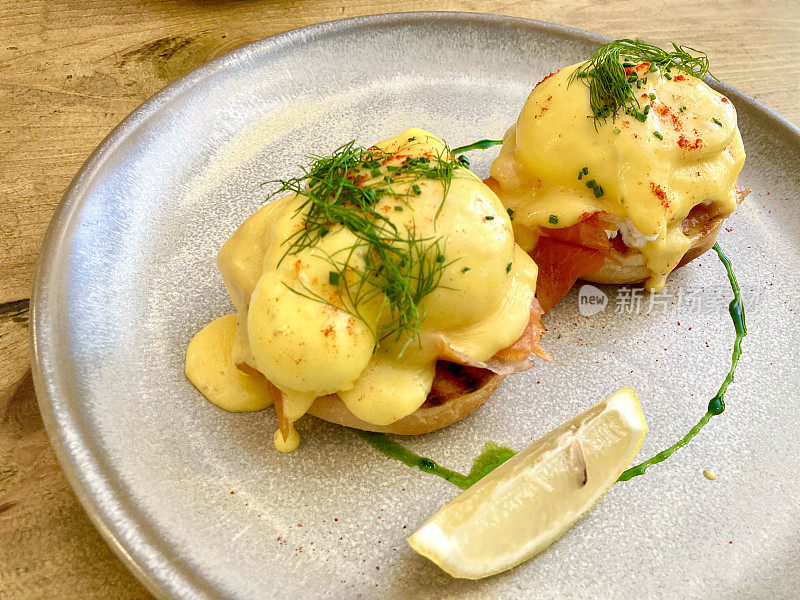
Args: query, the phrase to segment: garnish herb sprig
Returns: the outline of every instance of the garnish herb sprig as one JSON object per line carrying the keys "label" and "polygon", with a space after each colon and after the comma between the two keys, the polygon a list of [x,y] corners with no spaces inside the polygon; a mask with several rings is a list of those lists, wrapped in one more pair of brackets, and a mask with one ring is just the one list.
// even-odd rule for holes
{"label": "garnish herb sprig", "polygon": [[674,44],[671,52],[637,40],[619,39],[603,46],[590,57],[588,61],[573,72],[569,80],[570,85],[577,79],[581,80],[589,87],[592,116],[595,120],[595,126],[600,121],[614,120],[620,109],[638,116],[640,105],[632,86],[638,82],[638,77],[626,74],[625,67],[630,68],[641,62],[650,62],[652,71],[659,70],[667,76],[672,68],[698,78],[710,75],[708,58],[705,53],[690,47]]}
{"label": "garnish herb sprig", "polygon": [[400,202],[394,208],[410,207],[409,199],[421,194],[420,182],[434,180],[442,186],[443,196],[435,216],[440,214],[456,170],[462,167],[447,146],[435,156],[408,156],[399,164],[391,164],[395,155],[375,147],[363,148],[352,141],[338,148],[329,156],[312,155],[307,157],[310,162],[300,177],[265,182],[279,186],[267,199],[289,192],[304,198],[294,213],[302,218],[302,226],[282,243],[287,247],[278,263],[311,247],[338,228],[345,228],[356,237],[355,243],[323,257],[331,266],[329,283],[337,288],[340,302],[327,298],[302,283],[300,290],[287,286],[292,291],[304,297],[345,310],[373,329],[363,310],[365,304],[380,300],[378,318],[388,310],[390,316],[379,331],[371,331],[379,342],[393,335],[399,340],[404,334],[409,342],[417,337],[424,316],[419,307],[423,299],[440,285],[443,272],[452,263],[445,260],[445,240],[441,237],[416,237],[414,223],[403,232],[377,207],[382,198],[390,197]]}

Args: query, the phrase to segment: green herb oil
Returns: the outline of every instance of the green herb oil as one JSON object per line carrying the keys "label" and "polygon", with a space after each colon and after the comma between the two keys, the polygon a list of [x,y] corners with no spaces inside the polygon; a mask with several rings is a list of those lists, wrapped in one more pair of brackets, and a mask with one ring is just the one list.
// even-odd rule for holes
{"label": "green herb oil", "polygon": [[[723,413],[725,409],[724,395],[734,379],[734,375],[741,353],[741,343],[747,332],[744,307],[739,286],[730,261],[716,242],[713,248],[725,267],[734,297],[729,304],[729,310],[736,333],[732,354],[730,368],[716,395],[709,401],[707,411],[694,427],[682,438],[673,445],[640,464],[628,469],[620,476],[619,481],[626,481],[634,477],[644,474],[649,467],[664,461],[679,449],[687,445],[713,417]],[[410,467],[416,467],[425,472],[439,476],[462,489],[466,489],[517,453],[508,447],[501,446],[493,442],[487,442],[481,454],[475,459],[468,475],[464,475],[441,466],[431,459],[423,457],[407,449],[384,434],[364,431],[356,431],[360,436],[377,450],[389,458],[398,460]],[[452,153],[463,152],[475,149],[485,149],[503,142],[495,140],[482,140],[473,144],[454,149]]]}
{"label": "green herb oil", "polygon": [[468,474],[464,475],[441,466],[431,459],[419,455],[397,443],[384,434],[357,430],[358,435],[377,450],[389,458],[399,461],[410,467],[415,467],[424,472],[436,475],[444,479],[462,489],[466,489],[516,454],[515,450],[490,442],[485,444],[482,452],[474,461]]}
{"label": "green herb oil", "polygon": [[458,154],[473,150],[480,149],[487,149],[497,145],[502,145],[504,140],[497,140],[483,139],[471,144],[454,148],[451,151],[453,155]]}
{"label": "green herb oil", "polygon": [[650,466],[662,462],[668,458],[677,450],[688,444],[710,420],[714,416],[721,414],[725,409],[724,397],[728,387],[734,381],[734,373],[741,355],[741,344],[746,332],[745,312],[741,297],[740,289],[730,261],[716,242],[713,247],[725,267],[734,296],[729,305],[729,312],[733,321],[736,334],[732,354],[730,368],[724,380],[717,393],[709,402],[706,414],[699,421],[684,437],[673,445],[640,464],[627,470],[620,476],[619,481],[626,481],[634,477],[644,474]]}

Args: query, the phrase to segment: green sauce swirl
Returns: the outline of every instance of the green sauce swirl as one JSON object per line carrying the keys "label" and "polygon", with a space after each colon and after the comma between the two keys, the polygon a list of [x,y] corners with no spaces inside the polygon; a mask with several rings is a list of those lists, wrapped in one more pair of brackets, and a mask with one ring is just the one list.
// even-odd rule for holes
{"label": "green sauce swirl", "polygon": [[724,397],[729,385],[733,382],[735,370],[741,355],[741,343],[747,332],[744,307],[741,297],[741,292],[730,261],[716,242],[713,248],[725,267],[734,296],[729,305],[729,312],[733,322],[736,334],[732,354],[730,368],[716,395],[708,403],[707,411],[700,420],[684,437],[668,448],[640,464],[628,469],[620,476],[619,481],[626,481],[634,477],[644,474],[650,466],[662,462],[668,458],[677,450],[688,444],[711,419],[725,411],[725,404]]}
{"label": "green sauce swirl", "polygon": [[436,475],[446,480],[462,489],[466,489],[517,453],[510,448],[491,442],[485,444],[482,452],[474,461],[468,474],[464,475],[441,466],[431,459],[420,456],[394,441],[384,434],[366,431],[356,430],[360,437],[380,452],[389,458],[397,460],[410,467],[415,467],[424,472]]}
{"label": "green sauce swirl", "polygon": [[[709,401],[707,411],[685,436],[668,448],[639,464],[624,471],[617,481],[625,481],[644,474],[649,467],[664,461],[670,457],[674,452],[688,444],[712,418],[725,411],[724,395],[734,379],[734,374],[742,352],[741,347],[742,341],[747,332],[744,307],[738,282],[733,271],[731,262],[716,242],[713,248],[725,267],[734,297],[729,304],[729,312],[733,322],[736,334],[732,354],[730,368],[716,395]],[[424,472],[439,476],[462,489],[466,489],[517,453],[513,449],[490,442],[485,445],[483,451],[475,460],[469,473],[465,475],[441,466],[431,459],[419,455],[392,440],[386,434],[356,430],[358,434],[368,443],[387,457],[401,462],[410,467],[415,467]]]}
{"label": "green sauce swirl", "polygon": [[483,139],[468,145],[457,147],[452,149],[451,152],[454,155],[460,154],[469,151],[479,149],[487,149],[497,145],[501,145],[503,142],[503,140],[497,140]]}

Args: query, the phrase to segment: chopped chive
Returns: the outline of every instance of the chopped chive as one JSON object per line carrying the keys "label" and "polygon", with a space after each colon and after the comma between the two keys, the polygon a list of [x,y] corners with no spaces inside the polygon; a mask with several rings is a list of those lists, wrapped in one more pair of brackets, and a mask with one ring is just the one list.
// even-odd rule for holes
{"label": "chopped chive", "polygon": [[463,273],[465,273],[470,270],[471,270],[471,268],[467,266],[466,266],[461,269],[462,274]]}
{"label": "chopped chive", "polygon": [[660,140],[663,140],[664,138],[663,134],[661,132],[657,131],[655,131],[653,135]]}
{"label": "chopped chive", "polygon": [[388,172],[396,172],[400,170],[400,168],[401,167],[392,165],[386,167]]}
{"label": "chopped chive", "polygon": [[613,132],[615,135],[619,135],[621,133],[621,129],[617,128],[616,127],[613,131]]}
{"label": "chopped chive", "polygon": [[672,80],[672,77],[669,73],[665,73],[664,76],[667,80]]}
{"label": "chopped chive", "polygon": [[512,267],[512,263],[510,261],[506,266],[506,272],[509,273]]}
{"label": "chopped chive", "polygon": [[371,176],[375,178],[377,178],[381,176],[382,174],[382,172],[378,169],[372,169],[371,172]]}
{"label": "chopped chive", "polygon": [[654,93],[650,93],[649,96],[650,99],[652,100],[656,100],[656,95]]}
{"label": "chopped chive", "polygon": [[398,212],[402,212],[404,209],[402,205],[395,205],[394,208],[394,210]]}
{"label": "chopped chive", "polygon": [[416,137],[411,137],[406,141],[411,142],[412,142],[416,140]]}
{"label": "chopped chive", "polygon": [[330,271],[329,274],[329,284],[333,286],[338,286],[339,282],[339,273],[334,271]]}
{"label": "chopped chive", "polygon": [[598,185],[594,189],[594,194],[596,198],[603,196],[603,191],[602,187]]}
{"label": "chopped chive", "polygon": [[462,166],[466,168],[470,168],[470,162],[468,158],[464,155],[459,155],[456,160]]}
{"label": "chopped chive", "polygon": [[509,208],[508,207],[507,211],[509,218],[513,218],[514,210]]}
{"label": "chopped chive", "polygon": [[579,171],[578,176],[578,180],[581,180],[583,176],[583,172],[581,171]]}
{"label": "chopped chive", "polygon": [[420,195],[421,193],[421,189],[419,185],[415,184],[411,186],[412,191],[417,195]]}
{"label": "chopped chive", "polygon": [[596,181],[592,179],[593,180],[590,180],[585,183],[586,187],[590,188],[591,189],[597,186]]}
{"label": "chopped chive", "polygon": [[632,83],[638,80],[638,75],[634,73],[627,78],[627,82]]}
{"label": "chopped chive", "polygon": [[555,215],[551,214],[548,219],[548,222],[551,224],[557,224],[559,221],[558,217]]}
{"label": "chopped chive", "polygon": [[712,121],[717,125],[721,127],[723,126],[721,122],[717,119],[716,118],[712,118]]}
{"label": "chopped chive", "polygon": [[650,110],[650,105],[645,105],[643,112],[644,116],[645,115],[649,114]]}
{"label": "chopped chive", "polygon": [[494,220],[495,217],[492,215],[487,215],[483,218],[488,221]]}
{"label": "chopped chive", "polygon": [[588,173],[588,167],[583,167],[582,171],[584,175],[587,175]]}
{"label": "chopped chive", "polygon": [[626,61],[622,63],[622,65],[623,67],[630,68],[635,66],[635,63],[634,63]]}
{"label": "chopped chive", "polygon": [[684,112],[688,109],[687,108],[685,105],[679,108],[679,112],[683,113]]}
{"label": "chopped chive", "polygon": [[445,259],[444,255],[440,254],[439,253],[436,257],[436,262],[441,263],[443,263]]}
{"label": "chopped chive", "polygon": [[655,64],[651,64],[650,68],[649,69],[650,72],[654,72],[658,70],[658,68]]}

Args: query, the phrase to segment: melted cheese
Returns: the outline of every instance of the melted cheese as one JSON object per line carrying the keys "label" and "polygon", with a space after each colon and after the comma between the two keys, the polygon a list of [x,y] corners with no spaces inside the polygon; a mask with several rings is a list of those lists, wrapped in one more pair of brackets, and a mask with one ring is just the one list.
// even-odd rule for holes
{"label": "melted cheese", "polygon": [[[288,196],[266,205],[248,219],[222,247],[217,262],[238,315],[238,326],[232,341],[232,362],[255,368],[282,392],[284,414],[291,423],[302,416],[318,396],[337,393],[351,412],[360,419],[376,425],[387,425],[416,411],[426,399],[434,377],[437,358],[445,345],[453,347],[476,361],[486,360],[518,339],[526,327],[536,284],[537,266],[515,243],[507,211],[495,194],[468,169],[457,169],[445,195],[441,180],[423,179],[392,184],[396,195],[383,196],[375,207],[397,227],[400,236],[412,235],[418,239],[439,240],[445,266],[438,286],[418,304],[424,318],[417,340],[391,337],[378,342],[373,334],[392,320],[382,295],[358,307],[358,317],[342,307],[338,287],[329,283],[330,257],[358,242],[350,231],[338,226],[312,246],[285,258],[285,240],[304,226],[302,212],[298,210],[305,196]],[[435,157],[446,149],[442,141],[422,129],[411,129],[376,145],[393,156],[388,165],[399,165],[407,157]],[[276,447],[285,452],[296,448],[294,428],[287,440],[276,433]],[[364,260],[355,254],[350,266],[361,267]],[[418,186],[418,194],[411,190],[412,183]]]}
{"label": "melted cheese", "polygon": [[[649,113],[644,123],[620,111],[615,120],[597,121],[590,117],[589,90],[582,80],[568,81],[578,65],[569,66],[542,81],[530,94],[516,122],[507,133],[499,156],[491,166],[491,176],[498,182],[504,203],[514,210],[515,227],[538,231],[538,227],[569,227],[590,213],[604,211],[617,217],[621,223],[630,223],[644,240],[653,239],[640,246],[650,272],[649,289],[662,289],[667,274],[672,271],[690,246],[679,225],[693,207],[701,203],[715,203],[722,214],[730,214],[737,206],[735,184],[745,158],[734,107],[728,100],[700,80],[673,69],[671,81],[658,72],[649,73],[645,62],[638,74],[648,80],[640,89],[633,87],[643,111],[650,104]],[[536,244],[536,234],[524,233],[519,237],[524,247]],[[593,180],[604,192],[599,199],[586,183]],[[578,178],[584,166],[589,173]]]}

